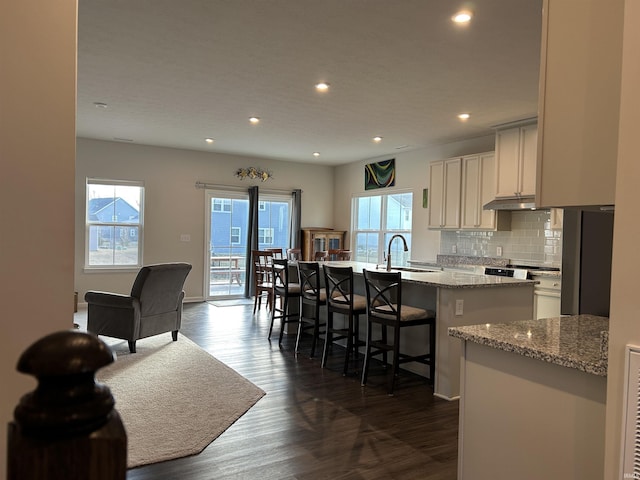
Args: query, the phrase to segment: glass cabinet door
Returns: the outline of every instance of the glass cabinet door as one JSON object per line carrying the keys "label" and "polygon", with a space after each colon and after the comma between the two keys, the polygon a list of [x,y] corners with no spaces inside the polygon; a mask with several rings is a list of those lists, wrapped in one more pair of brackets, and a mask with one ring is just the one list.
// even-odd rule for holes
{"label": "glass cabinet door", "polygon": [[327,250],[326,246],[327,240],[325,236],[316,236],[315,238],[314,236],[313,247],[313,252],[312,252],[315,256],[315,252]]}

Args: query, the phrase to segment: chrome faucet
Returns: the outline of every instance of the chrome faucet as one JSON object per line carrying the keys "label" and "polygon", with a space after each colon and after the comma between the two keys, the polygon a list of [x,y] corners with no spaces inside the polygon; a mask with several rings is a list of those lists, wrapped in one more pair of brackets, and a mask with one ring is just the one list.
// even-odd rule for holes
{"label": "chrome faucet", "polygon": [[401,234],[394,234],[389,241],[388,247],[388,251],[386,257],[386,270],[389,271],[391,270],[391,247],[392,243],[395,238],[399,238],[402,240],[403,244],[404,251],[407,252],[408,248],[406,240]]}

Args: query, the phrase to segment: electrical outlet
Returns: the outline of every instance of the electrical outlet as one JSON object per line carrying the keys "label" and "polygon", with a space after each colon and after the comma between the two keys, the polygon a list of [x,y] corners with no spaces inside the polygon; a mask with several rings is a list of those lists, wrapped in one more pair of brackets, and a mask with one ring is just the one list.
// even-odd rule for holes
{"label": "electrical outlet", "polygon": [[464,300],[462,299],[457,299],[455,302],[455,315],[457,316],[461,316],[463,315],[464,305]]}
{"label": "electrical outlet", "polygon": [[497,246],[496,253],[497,256],[500,257],[502,256],[503,252],[503,250],[501,246]]}
{"label": "electrical outlet", "polygon": [[455,253],[453,254],[457,253],[457,245],[452,245],[452,253]]}

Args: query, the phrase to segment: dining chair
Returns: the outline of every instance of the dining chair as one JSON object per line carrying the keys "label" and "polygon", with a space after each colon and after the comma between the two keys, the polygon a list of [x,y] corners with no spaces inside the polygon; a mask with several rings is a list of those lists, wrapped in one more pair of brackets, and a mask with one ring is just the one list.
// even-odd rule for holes
{"label": "dining chair", "polygon": [[327,261],[329,258],[329,254],[327,250],[322,250],[324,251],[316,251],[314,254],[314,261]]}
{"label": "dining chair", "polygon": [[[388,393],[392,396],[399,371],[399,364],[411,362],[418,362],[429,366],[430,375],[429,382],[433,385],[435,370],[435,339],[436,315],[433,311],[402,304],[402,283],[401,272],[379,272],[363,270],[365,285],[367,308],[367,327],[365,356],[362,374],[362,386],[366,385],[371,358],[378,355],[382,355],[383,364],[387,365],[387,354],[392,353],[392,367],[388,382]],[[403,328],[428,325],[429,341],[428,353],[414,355],[405,354],[401,352],[401,332]],[[381,327],[380,337],[374,340],[372,331],[375,324]],[[388,334],[387,329],[392,329],[391,335]]]}
{"label": "dining chair", "polygon": [[287,255],[287,259],[291,261],[297,261],[302,260],[302,254],[301,249],[297,248],[290,248],[286,250]]}
{"label": "dining chair", "polygon": [[328,254],[329,260],[336,261],[347,261],[351,260],[351,256],[352,252],[350,250],[340,249],[329,249]]}
{"label": "dining chair", "polygon": [[[290,308],[292,299],[299,302],[301,294],[300,284],[296,282],[291,282],[290,276],[289,261],[286,259],[282,259],[274,258],[272,266],[273,294],[271,313],[271,320],[269,332],[270,339],[273,327],[276,318],[280,320],[281,324],[279,339],[279,346],[282,342],[286,324],[299,321],[300,312],[291,312]],[[294,280],[298,281],[297,273]]]}
{"label": "dining chair", "polygon": [[273,291],[272,270],[273,252],[261,250],[252,250],[252,258],[254,270],[254,301],[253,314],[255,314],[257,309],[261,309],[262,298],[266,296],[266,303],[270,312],[273,302]]}
{"label": "dining chair", "polygon": [[282,259],[283,257],[283,249],[281,248],[266,248],[263,250],[268,251],[269,251],[273,253],[273,259],[278,258]]}
{"label": "dining chair", "polygon": [[[320,277],[320,268],[318,262],[302,262],[298,262],[299,281],[301,294],[300,316],[295,351],[299,353],[299,346],[301,337],[305,330],[311,330],[312,338],[310,357],[313,358],[315,354],[316,345],[321,333],[320,329],[326,326],[326,322],[322,322],[320,316],[320,307],[326,306],[326,292],[322,285]],[[305,314],[305,305],[311,314],[308,318]]]}
{"label": "dining chair", "polygon": [[[346,348],[344,360],[343,375],[347,374],[350,356],[353,350],[357,364],[359,349],[365,343],[359,340],[359,315],[366,313],[366,300],[364,296],[353,293],[353,267],[340,267],[323,265],[327,306],[327,316],[324,349],[321,366],[326,367],[328,352],[334,341],[346,339]],[[343,314],[346,318],[346,322],[341,326],[335,326],[334,319],[334,313]]]}

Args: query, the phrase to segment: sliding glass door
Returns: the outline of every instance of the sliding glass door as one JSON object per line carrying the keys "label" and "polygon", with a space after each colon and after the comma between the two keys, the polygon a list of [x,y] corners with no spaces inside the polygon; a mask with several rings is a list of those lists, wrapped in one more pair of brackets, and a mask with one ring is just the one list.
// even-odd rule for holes
{"label": "sliding glass door", "polygon": [[[252,261],[246,257],[249,234],[249,197],[246,192],[215,190],[207,190],[206,197],[207,210],[205,232],[206,232],[205,253],[207,274],[205,281],[207,300],[239,298],[244,296],[245,290],[247,262]],[[281,248],[284,255],[290,243],[291,197],[287,195],[260,193],[258,204],[258,249]]]}
{"label": "sliding glass door", "polygon": [[207,198],[208,213],[207,217],[208,223],[206,230],[208,239],[206,243],[207,253],[208,273],[207,277],[208,285],[208,299],[223,298],[238,298],[245,294],[245,278],[249,201],[248,194],[237,192],[207,191]]}

